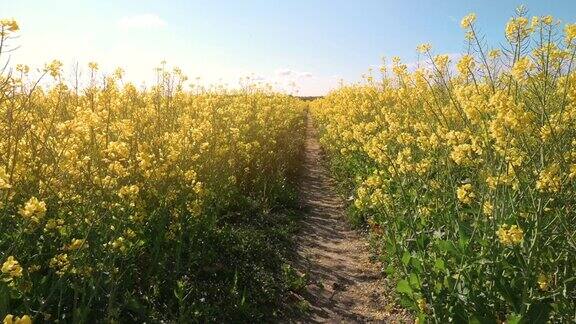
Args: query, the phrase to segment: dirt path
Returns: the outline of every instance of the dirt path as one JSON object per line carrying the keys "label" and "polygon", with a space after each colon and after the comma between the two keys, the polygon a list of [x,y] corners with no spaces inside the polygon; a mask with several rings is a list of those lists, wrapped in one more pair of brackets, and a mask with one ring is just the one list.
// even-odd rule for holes
{"label": "dirt path", "polygon": [[370,255],[367,242],[355,231],[350,228],[345,218],[344,204],[334,189],[334,183],[321,161],[322,157],[315,128],[309,118],[308,124],[303,178],[300,189],[302,202],[306,214],[304,218],[301,231],[297,238],[298,250],[298,261],[296,266],[300,271],[308,274],[310,279],[303,296],[311,306],[310,314],[302,322],[400,322],[398,315],[389,314],[394,311],[387,304],[387,283],[382,277],[377,264],[370,262]]}

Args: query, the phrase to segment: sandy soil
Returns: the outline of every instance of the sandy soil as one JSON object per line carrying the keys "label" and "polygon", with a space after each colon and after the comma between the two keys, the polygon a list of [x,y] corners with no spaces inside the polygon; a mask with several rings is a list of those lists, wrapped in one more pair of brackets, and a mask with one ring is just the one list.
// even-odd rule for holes
{"label": "sandy soil", "polygon": [[351,229],[345,218],[345,203],[335,191],[335,185],[322,161],[322,153],[313,124],[309,117],[307,128],[307,135],[303,177],[300,190],[302,207],[305,213],[301,230],[297,238],[297,255],[296,268],[310,277],[302,297],[310,304],[310,313],[304,318],[299,319],[295,322],[372,323],[397,323],[407,321],[407,316],[403,311],[396,309],[388,297],[392,289],[389,282],[383,277],[378,264],[370,261],[369,245],[362,235]]}

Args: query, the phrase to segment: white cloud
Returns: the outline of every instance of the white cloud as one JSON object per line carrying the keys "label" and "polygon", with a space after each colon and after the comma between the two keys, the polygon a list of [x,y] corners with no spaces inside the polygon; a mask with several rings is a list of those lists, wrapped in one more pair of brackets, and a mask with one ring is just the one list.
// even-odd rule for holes
{"label": "white cloud", "polygon": [[158,16],[154,14],[141,14],[137,15],[127,16],[118,20],[117,25],[120,29],[125,29],[123,30],[132,29],[158,28],[162,28],[166,26],[166,22]]}
{"label": "white cloud", "polygon": [[291,69],[285,68],[280,68],[276,70],[275,71],[275,75],[278,77],[286,79],[286,78],[295,79],[305,78],[309,78],[313,77],[313,74],[309,72],[297,71]]}
{"label": "white cloud", "polygon": [[266,82],[266,78],[262,76],[258,76],[260,75],[256,76],[252,76],[250,79],[251,81],[258,82]]}
{"label": "white cloud", "polygon": [[311,72],[283,67],[276,69],[267,81],[272,85],[274,90],[281,92],[301,95],[306,96],[311,96],[322,95],[338,86],[339,78],[331,76],[327,76],[316,74]]}
{"label": "white cloud", "polygon": [[280,68],[282,69],[277,69],[275,72],[276,75],[279,76],[285,77],[293,75],[294,71],[293,71],[290,69],[284,68]]}

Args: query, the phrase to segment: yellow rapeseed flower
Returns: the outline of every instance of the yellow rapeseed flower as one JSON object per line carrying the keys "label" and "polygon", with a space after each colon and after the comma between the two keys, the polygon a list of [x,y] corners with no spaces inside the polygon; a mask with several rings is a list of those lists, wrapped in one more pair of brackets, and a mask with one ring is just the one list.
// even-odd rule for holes
{"label": "yellow rapeseed flower", "polygon": [[450,60],[448,55],[436,55],[434,58],[434,63],[440,71],[444,71],[448,65],[448,64],[450,61]]}
{"label": "yellow rapeseed flower", "polygon": [[475,193],[473,192],[473,188],[471,184],[464,184],[457,189],[457,197],[459,201],[465,204],[468,204],[473,203],[472,202],[475,197]]}
{"label": "yellow rapeseed flower", "polygon": [[70,260],[67,253],[61,253],[52,258],[49,263],[50,267],[56,270],[56,274],[60,276],[62,276],[67,273],[70,268]]}
{"label": "yellow rapeseed flower", "polygon": [[113,74],[115,78],[119,79],[123,79],[122,78],[124,74],[124,70],[121,68],[116,68]]}
{"label": "yellow rapeseed flower", "polygon": [[89,69],[95,71],[97,71],[99,67],[98,68],[98,63],[94,62],[89,62],[88,65]]}
{"label": "yellow rapeseed flower", "polygon": [[16,67],[16,71],[20,72],[24,74],[25,74],[29,73],[30,69],[31,68],[27,65],[23,64],[17,64]]}
{"label": "yellow rapeseed flower", "polygon": [[485,201],[482,207],[483,213],[490,218],[492,218],[493,211],[494,209],[493,204],[489,201]]}
{"label": "yellow rapeseed flower", "polygon": [[572,164],[570,167],[569,178],[572,179],[576,178],[576,164]]}
{"label": "yellow rapeseed flower", "polygon": [[422,298],[419,298],[417,301],[418,306],[419,308],[422,312],[426,312],[427,310],[427,306],[426,299]]}
{"label": "yellow rapeseed flower", "polygon": [[25,315],[21,317],[18,317],[11,314],[7,314],[4,319],[3,322],[3,324],[32,324],[32,321],[29,315]]}
{"label": "yellow rapeseed flower", "polygon": [[475,13],[471,13],[462,18],[461,23],[461,27],[465,29],[467,29],[471,27],[474,23],[476,20],[476,15]]}
{"label": "yellow rapeseed flower", "polygon": [[417,51],[420,53],[426,53],[431,50],[431,45],[428,43],[424,43],[417,46]]}
{"label": "yellow rapeseed flower", "polygon": [[543,291],[545,291],[549,289],[550,281],[550,277],[544,274],[540,274],[538,277],[538,280],[537,280],[539,288]]}
{"label": "yellow rapeseed flower", "polygon": [[501,55],[501,51],[498,49],[491,49],[488,54],[489,58],[494,59],[496,59],[500,57]]}
{"label": "yellow rapeseed flower", "polygon": [[564,29],[566,43],[571,44],[575,39],[576,41],[576,24],[567,24]]}
{"label": "yellow rapeseed flower", "polygon": [[500,241],[503,245],[510,246],[519,244],[523,241],[524,234],[522,229],[516,225],[510,225],[505,224],[500,226],[500,227],[497,231],[497,235]]}
{"label": "yellow rapeseed flower", "polygon": [[12,32],[15,32],[19,30],[19,26],[17,22],[13,19],[3,19],[1,20],[0,21],[0,27],[2,27],[2,29]]}
{"label": "yellow rapeseed flower", "polygon": [[533,16],[531,20],[530,28],[533,29],[534,29],[539,25],[541,21],[540,17],[537,16]]}
{"label": "yellow rapeseed flower", "polygon": [[510,19],[506,26],[505,33],[508,40],[510,43],[515,44],[525,39],[529,35],[531,31],[527,17],[518,17]]}
{"label": "yellow rapeseed flower", "polygon": [[558,192],[561,188],[562,184],[562,180],[559,175],[560,171],[559,165],[553,164],[540,172],[539,177],[536,183],[536,187],[539,191],[544,192]]}
{"label": "yellow rapeseed flower", "polygon": [[4,167],[0,167],[0,190],[4,189],[8,189],[12,187],[11,186],[9,182],[9,176],[7,173],[5,168]]}
{"label": "yellow rapeseed flower", "polygon": [[15,278],[18,278],[22,276],[22,268],[19,263],[13,256],[9,256],[2,266],[1,271],[4,275],[7,275],[7,278],[4,279],[4,281],[10,281]]}
{"label": "yellow rapeseed flower", "polygon": [[544,24],[549,25],[549,26],[553,24],[554,21],[553,16],[549,15],[542,17],[542,19],[541,19]]}
{"label": "yellow rapeseed flower", "polygon": [[65,249],[68,250],[77,250],[81,248],[81,247],[85,247],[88,245],[86,244],[84,239],[73,239],[69,245],[67,245]]}
{"label": "yellow rapeseed flower", "polygon": [[137,197],[140,190],[138,186],[136,185],[130,185],[126,186],[123,186],[118,192],[118,196],[124,199],[128,199],[132,200],[136,198]]}
{"label": "yellow rapeseed flower", "polygon": [[529,72],[532,65],[530,59],[527,57],[523,57],[516,61],[515,63],[511,70],[511,73],[515,80],[520,81],[526,79],[527,75],[528,71]]}
{"label": "yellow rapeseed flower", "polygon": [[53,77],[55,78],[59,76],[61,73],[62,68],[63,66],[62,62],[61,62],[57,60],[53,60],[53,61],[45,66],[44,71],[48,73]]}
{"label": "yellow rapeseed flower", "polygon": [[45,202],[39,200],[34,196],[27,201],[22,209],[20,209],[20,215],[27,219],[29,219],[37,223],[45,214],[47,210]]}
{"label": "yellow rapeseed flower", "polygon": [[470,74],[473,69],[475,65],[474,57],[470,55],[465,55],[458,61],[457,66],[458,72],[462,75],[466,75]]}

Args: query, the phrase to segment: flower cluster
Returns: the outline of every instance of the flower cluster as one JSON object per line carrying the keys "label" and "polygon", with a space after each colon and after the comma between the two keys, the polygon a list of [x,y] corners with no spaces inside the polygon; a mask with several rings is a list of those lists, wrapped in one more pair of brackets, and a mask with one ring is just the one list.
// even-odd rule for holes
{"label": "flower cluster", "polygon": [[2,38],[6,37],[9,33],[17,32],[20,29],[18,24],[16,20],[12,19],[1,19],[0,22],[0,37]]}
{"label": "flower cluster", "polygon": [[[303,134],[305,104],[295,97],[276,93],[265,85],[246,85],[242,90],[230,90],[218,86],[208,88],[189,83],[180,69],[168,70],[165,64],[157,70],[158,82],[147,89],[122,80],[122,70],[102,77],[97,63],[89,62],[87,80],[78,80],[84,86],[76,88],[75,80],[66,80],[63,63],[55,59],[35,76],[29,67],[20,64],[9,77],[18,77],[18,87],[2,92],[0,103],[0,118],[0,215],[0,248],[1,273],[0,294],[8,293],[10,311],[24,313],[41,309],[40,317],[47,321],[56,313],[69,320],[78,316],[96,317],[109,312],[110,321],[122,321],[118,309],[138,302],[150,305],[177,305],[171,284],[184,276],[199,276],[190,282],[203,294],[206,287],[205,269],[216,265],[222,249],[234,249],[235,256],[255,247],[241,243],[253,230],[238,235],[237,228],[247,221],[229,215],[260,215],[282,207],[291,195],[290,183],[298,167]],[[18,31],[17,22],[2,19],[0,26],[2,33]],[[29,318],[7,317],[7,323],[25,323]],[[240,265],[247,273],[252,260],[243,260]],[[222,278],[238,275],[233,272],[222,272]],[[213,291],[231,291],[214,284]],[[172,321],[159,316],[156,321]]]}
{"label": "flower cluster", "polygon": [[20,211],[21,216],[34,222],[38,223],[45,214],[47,210],[46,203],[42,201],[39,201],[36,197],[32,197],[25,203],[23,207]]}
{"label": "flower cluster", "polygon": [[509,225],[505,224],[500,226],[500,227],[496,233],[501,244],[509,246],[519,244],[523,241],[524,234],[523,230],[516,225]]}
{"label": "flower cluster", "polygon": [[[476,25],[476,17],[473,13],[462,19],[469,50],[453,67],[448,55],[433,55],[430,44],[419,45],[417,49],[429,62],[412,71],[396,57],[393,62],[393,75],[384,74],[381,80],[366,79],[366,83],[342,87],[312,104],[312,112],[320,128],[321,143],[329,154],[336,174],[355,190],[352,214],[370,225],[389,259],[389,271],[400,277],[399,289],[412,304],[412,309],[423,316],[433,314],[435,322],[447,322],[455,319],[453,311],[462,310],[460,321],[471,321],[471,314],[501,322],[523,309],[522,316],[530,316],[525,311],[545,300],[554,306],[553,321],[569,321],[574,311],[573,295],[562,293],[574,289],[570,276],[576,269],[574,245],[568,242],[576,232],[576,152],[576,72],[574,68],[576,30],[573,24],[565,25],[565,42],[561,42],[559,22],[550,16],[527,18],[523,6],[506,26],[507,47],[500,49],[486,48]],[[554,281],[539,276],[541,269],[558,275]],[[522,296],[522,301],[512,302],[511,295]],[[424,312],[423,299],[432,311]]]}
{"label": "flower cluster", "polygon": [[6,276],[3,280],[8,282],[14,280],[12,279],[18,278],[22,276],[22,268],[19,263],[13,256],[9,256],[6,261],[2,264],[1,272]]}

